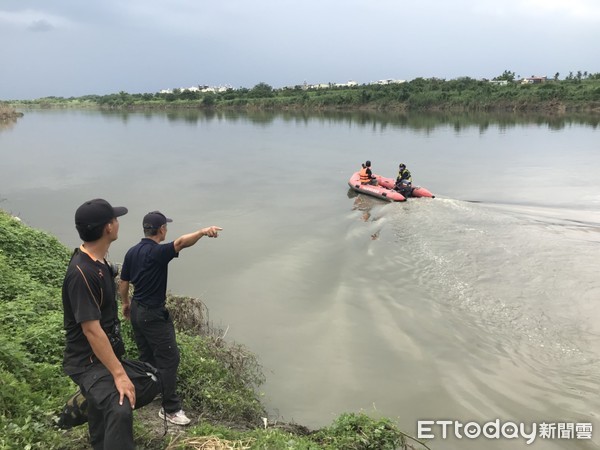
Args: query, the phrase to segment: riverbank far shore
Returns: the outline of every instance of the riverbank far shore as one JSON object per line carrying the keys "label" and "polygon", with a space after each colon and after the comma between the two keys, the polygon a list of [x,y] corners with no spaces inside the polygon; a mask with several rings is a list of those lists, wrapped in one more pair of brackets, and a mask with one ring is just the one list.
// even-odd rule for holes
{"label": "riverbank far shore", "polygon": [[265,83],[260,83],[250,89],[242,88],[216,92],[197,89],[174,89],[167,92],[151,93],[121,93],[104,95],[90,95],[69,98],[49,97],[32,100],[16,100],[11,102],[12,106],[22,107],[31,106],[52,108],[57,107],[98,107],[102,109],[121,109],[125,110],[189,108],[207,110],[290,111],[306,112],[337,111],[416,112],[533,112],[559,115],[576,112],[600,115],[600,74],[593,74],[584,79],[547,80],[542,83],[527,84],[506,80],[502,83],[465,77],[449,80],[417,78],[408,82],[381,85],[335,86],[312,88],[298,86],[276,89]]}

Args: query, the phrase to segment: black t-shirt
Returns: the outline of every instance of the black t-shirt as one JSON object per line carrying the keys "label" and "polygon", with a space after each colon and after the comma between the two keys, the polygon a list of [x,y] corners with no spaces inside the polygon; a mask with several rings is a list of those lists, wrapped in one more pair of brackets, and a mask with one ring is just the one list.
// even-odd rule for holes
{"label": "black t-shirt", "polygon": [[64,354],[63,366],[66,373],[70,375],[83,372],[87,366],[96,361],[91,347],[82,330],[81,323],[87,321],[99,320],[101,326],[108,336],[117,357],[122,357],[124,350],[120,336],[115,284],[113,274],[105,261],[101,262],[93,260],[89,255],[79,249],[76,249],[69,264],[62,288],[62,297],[64,313],[64,328],[66,332],[66,343]]}
{"label": "black t-shirt", "polygon": [[179,254],[175,252],[174,242],[164,244],[160,244],[149,238],[144,238],[137,244],[128,250],[124,260],[121,272],[121,279],[132,283],[134,287],[133,300],[137,301],[149,307],[155,307],[164,304],[166,296],[168,273],[168,263]]}

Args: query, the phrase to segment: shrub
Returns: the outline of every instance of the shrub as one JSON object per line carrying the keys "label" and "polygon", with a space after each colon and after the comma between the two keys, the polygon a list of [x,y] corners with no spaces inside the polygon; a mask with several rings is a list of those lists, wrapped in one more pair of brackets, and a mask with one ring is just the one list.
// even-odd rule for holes
{"label": "shrub", "polygon": [[8,264],[15,270],[22,270],[28,273],[34,280],[60,288],[70,255],[70,251],[54,237],[45,232],[28,227],[4,212],[0,212],[0,250],[7,259]]}
{"label": "shrub", "polygon": [[214,419],[257,424],[261,416],[266,415],[254,389],[265,381],[255,356],[239,345],[229,344],[222,340],[212,337],[191,336],[184,333],[178,333],[178,339],[181,355],[179,374],[180,380],[178,386],[179,391],[189,404],[202,411],[206,415]]}
{"label": "shrub", "polygon": [[404,436],[388,419],[382,419],[376,420],[371,418],[364,414],[345,413],[338,417],[331,426],[321,430],[315,435],[313,439],[321,444],[326,448],[336,449],[361,450],[383,450],[388,449],[393,450],[399,448],[406,448],[406,444]]}

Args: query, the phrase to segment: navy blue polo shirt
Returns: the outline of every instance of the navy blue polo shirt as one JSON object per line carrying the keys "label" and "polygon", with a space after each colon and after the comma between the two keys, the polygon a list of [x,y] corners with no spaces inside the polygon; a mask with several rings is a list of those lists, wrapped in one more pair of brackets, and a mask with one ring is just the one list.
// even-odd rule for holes
{"label": "navy blue polo shirt", "polygon": [[143,238],[140,242],[128,250],[124,260],[121,272],[121,280],[133,283],[134,289],[133,300],[149,307],[157,307],[164,304],[166,296],[168,272],[168,264],[174,258],[179,256],[175,250],[173,242],[165,244],[160,244],[149,238]]}

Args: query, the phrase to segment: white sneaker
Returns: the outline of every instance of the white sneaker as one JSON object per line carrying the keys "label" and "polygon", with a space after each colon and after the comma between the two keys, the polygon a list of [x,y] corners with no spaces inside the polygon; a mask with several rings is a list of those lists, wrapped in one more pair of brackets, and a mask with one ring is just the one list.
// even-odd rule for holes
{"label": "white sneaker", "polygon": [[[191,421],[186,415],[184,411],[181,408],[179,411],[172,413],[166,413],[166,420],[174,424],[183,426],[188,425]],[[165,419],[165,415],[163,407],[161,408],[158,414],[161,419]]]}

